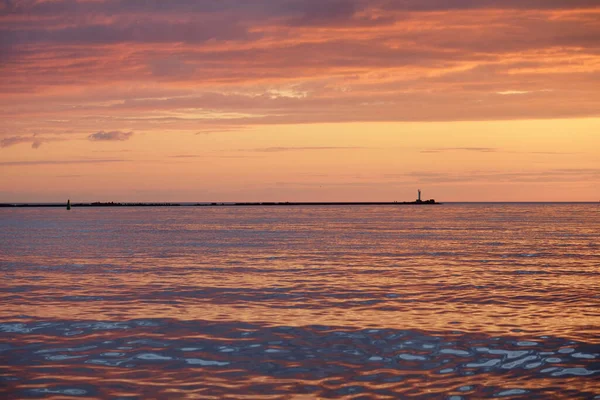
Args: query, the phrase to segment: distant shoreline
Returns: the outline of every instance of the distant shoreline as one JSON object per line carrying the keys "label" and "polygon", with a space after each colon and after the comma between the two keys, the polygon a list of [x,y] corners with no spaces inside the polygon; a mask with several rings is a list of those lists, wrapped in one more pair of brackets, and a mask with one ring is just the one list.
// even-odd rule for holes
{"label": "distant shoreline", "polygon": [[[376,205],[439,205],[443,204],[432,200],[425,201],[401,202],[218,202],[196,203],[131,203],[109,202],[77,203],[70,204],[72,208],[79,207],[262,207],[285,206],[353,206]],[[2,203],[0,208],[21,208],[66,207],[66,203]]]}
{"label": "distant shoreline", "polygon": [[[216,202],[166,202],[162,203],[158,202],[128,202],[116,203],[110,202],[106,203],[102,202],[86,203],[72,203],[70,207],[91,208],[114,207],[185,207],[259,207],[282,206],[387,206],[410,205],[477,205],[520,204],[542,205],[547,204],[565,204],[563,205],[589,204],[600,205],[599,201],[465,201],[435,202],[433,203],[424,201],[420,203],[414,202]],[[66,208],[66,203],[15,203],[0,203],[0,209],[25,208]]]}

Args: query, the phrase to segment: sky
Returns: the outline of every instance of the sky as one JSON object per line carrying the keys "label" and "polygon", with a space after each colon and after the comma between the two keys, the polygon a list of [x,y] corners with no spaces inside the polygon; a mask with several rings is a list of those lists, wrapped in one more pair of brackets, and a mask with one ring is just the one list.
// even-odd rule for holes
{"label": "sky", "polygon": [[43,0],[0,0],[0,202],[126,201],[411,201],[420,188],[424,197],[444,201],[600,201],[600,0]]}

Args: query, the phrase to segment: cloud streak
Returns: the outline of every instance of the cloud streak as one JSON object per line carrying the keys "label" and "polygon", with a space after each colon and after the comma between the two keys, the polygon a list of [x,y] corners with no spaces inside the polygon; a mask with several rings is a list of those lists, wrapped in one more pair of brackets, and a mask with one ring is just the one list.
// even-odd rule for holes
{"label": "cloud streak", "polygon": [[23,136],[11,136],[1,139],[0,140],[0,148],[10,147],[18,144],[25,143],[31,143],[31,147],[35,149],[39,148],[43,142],[39,139],[34,136],[29,137]]}
{"label": "cloud streak", "polygon": [[386,178],[396,179],[400,178],[411,179],[418,183],[439,184],[476,183],[487,183],[491,184],[504,183],[559,183],[579,181],[594,182],[600,182],[600,169],[588,168],[567,168],[563,169],[552,169],[541,171],[468,171],[457,173],[433,172],[421,172],[417,171],[405,174],[387,175]]}
{"label": "cloud streak", "polygon": [[31,144],[31,149],[37,149],[41,147],[44,143],[64,140],[64,138],[52,137],[45,137],[35,134],[28,136],[25,135],[21,136],[11,136],[5,137],[0,139],[0,148],[5,148],[14,146],[20,144]]}
{"label": "cloud streak", "polygon": [[443,148],[435,148],[422,150],[421,153],[441,153],[445,152],[464,151],[470,152],[491,153],[500,151],[496,148],[482,147],[445,147]]}
{"label": "cloud streak", "polygon": [[108,141],[124,141],[128,140],[133,136],[133,132],[115,131],[111,131],[107,132],[103,131],[100,131],[89,135],[88,138],[91,141],[101,142]]}
{"label": "cloud streak", "polygon": [[307,146],[303,147],[275,147],[257,148],[249,150],[242,150],[247,151],[263,153],[272,153],[289,152],[312,151],[337,150],[347,150],[364,149],[364,147],[351,147],[329,146]]}
{"label": "cloud streak", "polygon": [[82,164],[94,164],[117,163],[126,162],[130,160],[120,159],[102,159],[90,160],[84,159],[86,160],[40,160],[18,161],[0,161],[0,165],[8,167],[21,166],[27,166],[50,165],[59,165]]}

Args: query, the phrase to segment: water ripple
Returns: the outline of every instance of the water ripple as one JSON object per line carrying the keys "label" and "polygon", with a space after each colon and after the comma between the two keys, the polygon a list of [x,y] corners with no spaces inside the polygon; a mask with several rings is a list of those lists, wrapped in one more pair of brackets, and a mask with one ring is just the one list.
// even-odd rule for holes
{"label": "water ripple", "polygon": [[[0,322],[0,330],[11,334],[11,345],[3,351],[5,361],[15,369],[4,370],[0,375],[14,395],[43,397],[58,394],[87,397],[89,392],[102,393],[102,383],[83,389],[71,384],[86,376],[115,375],[108,382],[115,381],[120,369],[127,375],[138,371],[140,378],[129,383],[130,389],[139,392],[147,390],[150,382],[162,392],[186,393],[185,389],[175,389],[179,379],[191,379],[199,367],[208,383],[227,377],[248,381],[239,390],[244,393],[252,393],[250,382],[261,378],[260,389],[269,392],[294,393],[298,386],[291,385],[288,392],[278,387],[285,381],[311,382],[311,388],[303,392],[312,396],[345,396],[363,393],[376,393],[396,396],[427,388],[429,393],[447,393],[444,387],[453,382],[463,382],[455,391],[478,397],[514,397],[518,395],[544,394],[545,388],[552,387],[553,380],[565,377],[576,377],[588,380],[577,395],[585,397],[599,388],[600,365],[595,359],[600,356],[600,346],[553,337],[534,341],[521,337],[489,337],[457,331],[451,333],[388,329],[354,329],[326,326],[271,326],[242,323],[219,323],[203,321],[149,320],[145,319],[116,323],[105,321],[74,322],[64,321],[17,323]],[[60,366],[64,374],[39,381],[45,375],[41,371]],[[83,330],[82,334],[70,337],[65,343],[64,331]],[[562,351],[567,357],[549,357],[545,354],[556,354]],[[169,371],[177,371],[178,380],[171,380]],[[521,388],[497,389],[512,384],[518,384]],[[39,378],[29,369],[34,366],[40,371]],[[153,379],[143,377],[145,372],[152,372]],[[402,382],[401,386],[388,386],[395,382]],[[236,388],[230,388],[229,394],[236,393]],[[32,382],[38,382],[35,389],[31,389]],[[30,371],[27,376],[19,374],[26,370]],[[518,370],[518,375],[505,375]],[[574,350],[567,354],[564,349]]]}
{"label": "water ripple", "polygon": [[600,222],[597,204],[448,204],[438,208],[350,207],[243,208],[79,209],[69,213],[58,209],[0,209],[0,398],[236,398],[249,397],[299,398],[399,398],[426,397],[449,399],[490,398],[593,398],[599,394],[600,263]]}

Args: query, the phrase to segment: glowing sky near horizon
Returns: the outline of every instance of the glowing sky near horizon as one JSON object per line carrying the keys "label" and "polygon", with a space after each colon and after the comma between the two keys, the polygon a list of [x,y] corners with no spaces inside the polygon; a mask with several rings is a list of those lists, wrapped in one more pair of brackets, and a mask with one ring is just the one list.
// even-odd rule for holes
{"label": "glowing sky near horizon", "polygon": [[181,0],[0,0],[0,202],[91,201],[412,201],[419,187],[426,197],[446,201],[598,201],[600,197],[600,0]]}

